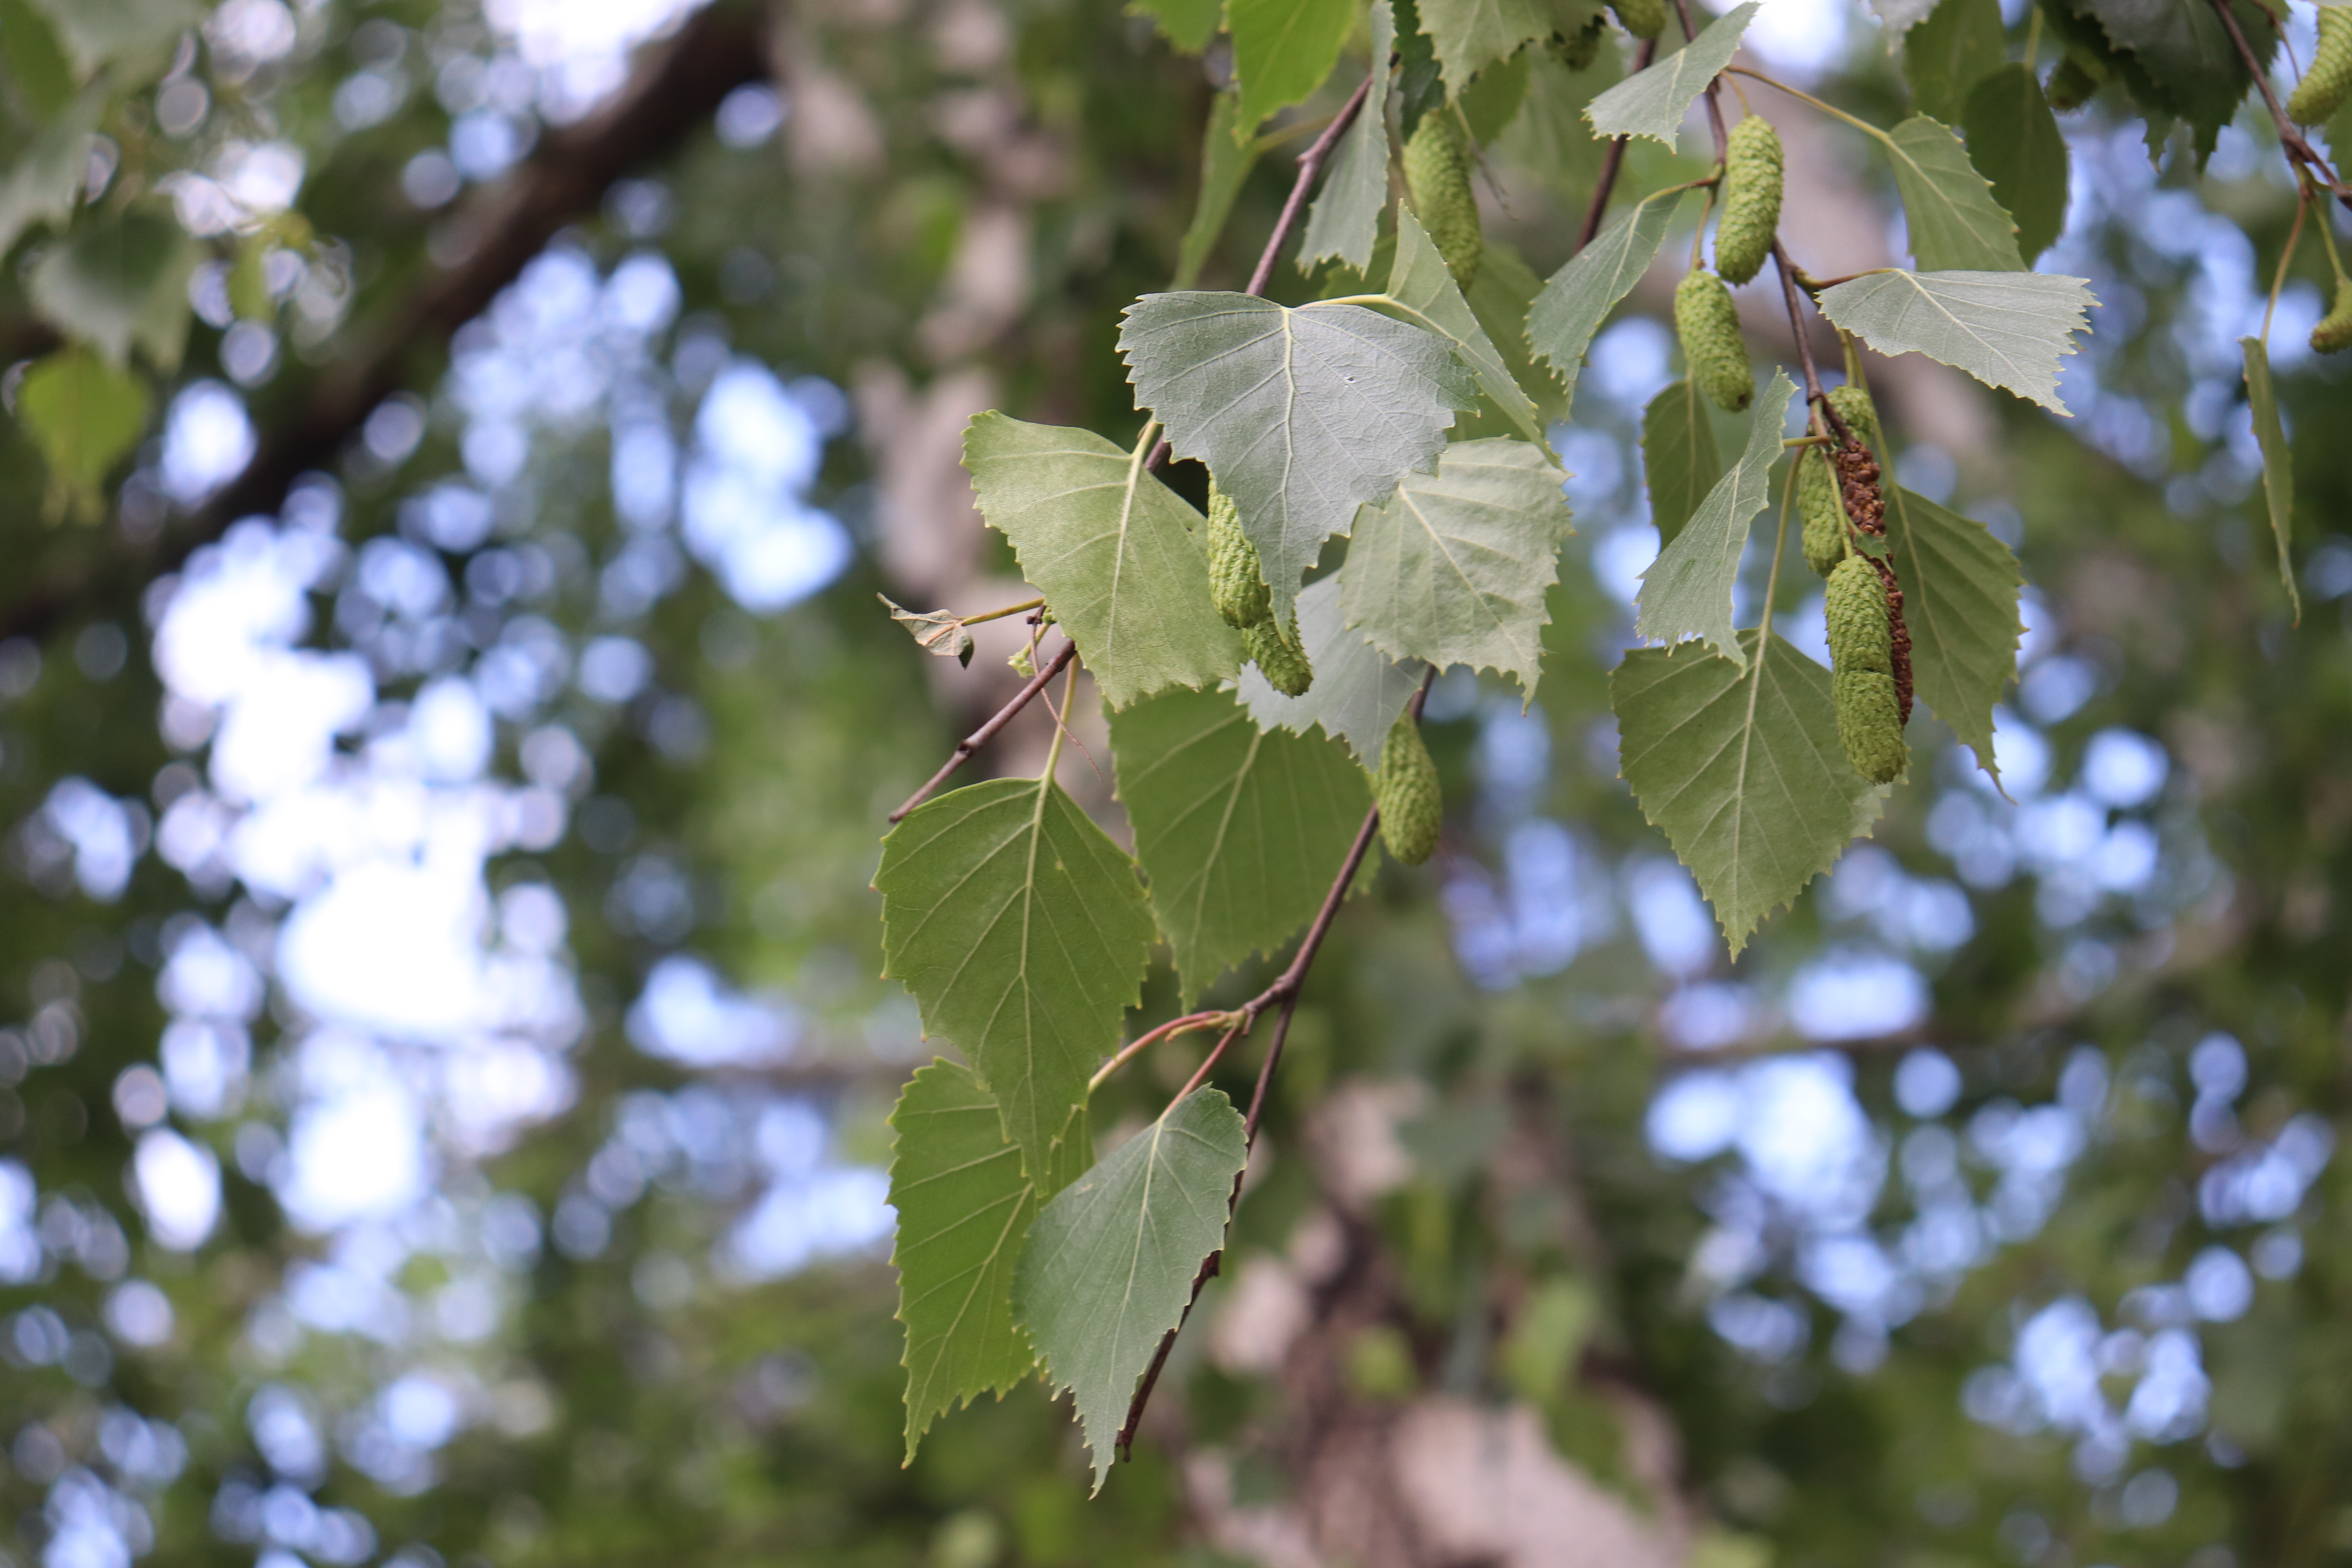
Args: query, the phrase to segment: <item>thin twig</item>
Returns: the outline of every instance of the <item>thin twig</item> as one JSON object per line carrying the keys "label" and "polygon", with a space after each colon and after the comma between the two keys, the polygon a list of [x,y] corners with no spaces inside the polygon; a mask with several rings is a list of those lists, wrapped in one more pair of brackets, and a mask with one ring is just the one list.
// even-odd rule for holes
{"label": "thin twig", "polygon": [[986,623],[1013,615],[1041,608],[1045,604],[1042,595],[1013,605],[970,616],[958,617],[961,625],[968,626]]}
{"label": "thin twig", "polygon": [[[1783,284],[1783,291],[1790,325],[1799,353],[1808,403],[1823,408],[1827,406],[1799,303],[1794,265],[1776,235],[1772,244],[1771,252]],[[1843,426],[1839,423],[1835,433],[1842,443],[1843,438]],[[1829,410],[1832,423],[1838,419],[1833,410]]]}
{"label": "thin twig", "polygon": [[1214,1026],[1231,1026],[1237,1019],[1237,1015],[1225,1011],[1203,1010],[1171,1020],[1149,1031],[1120,1049],[1097,1070],[1089,1081],[1087,1091],[1089,1096],[1134,1057],[1157,1041],[1198,1029]]}
{"label": "thin twig", "polygon": [[[1276,980],[1240,1010],[1240,1021],[1223,1037],[1171,1107],[1196,1089],[1235,1038],[1246,1033],[1265,1009],[1278,1003],[1282,1010],[1258,1077],[1245,1121],[1245,1147],[1253,1149],[1270,1087],[1304,981],[1331,927],[1376,833],[1381,816],[1376,805],[1369,811],[1323,902],[1292,961]],[[1114,1446],[1122,1458],[1129,1455],[1137,1428],[1168,1357],[1208,1280],[1219,1274],[1223,1247],[1202,1262],[1179,1323],[1164,1334],[1135,1394]],[[1433,665],[1406,709],[1418,725],[1437,670]],[[1238,1202],[1247,1163],[1236,1175],[1229,1200],[1228,1226]]]}
{"label": "thin twig", "polygon": [[936,773],[887,819],[895,825],[932,795],[943,782],[992,739],[1041,691],[1076,657],[1075,644],[1067,641],[1055,656],[998,712],[961,742]]}
{"label": "thin twig", "polygon": [[2340,181],[2286,114],[2261,63],[2254,53],[2227,0],[2210,0],[2269,110],[2284,153],[2292,165],[2304,165],[2322,176],[2328,189],[2347,209],[2352,209],[2352,187]]}
{"label": "thin twig", "polygon": [[[1610,142],[1598,184],[1579,233],[1574,251],[1580,252],[1597,235],[1621,171],[1628,141],[1628,137],[1619,136]],[[1635,72],[1647,68],[1654,58],[1657,42],[1653,38],[1643,40],[1637,50]]]}
{"label": "thin twig", "polygon": [[[1727,132],[1718,101],[1720,77],[1708,82],[1705,95],[1718,165],[1727,163]],[[1687,46],[1696,37],[1687,0],[1675,0],[1676,10]]]}

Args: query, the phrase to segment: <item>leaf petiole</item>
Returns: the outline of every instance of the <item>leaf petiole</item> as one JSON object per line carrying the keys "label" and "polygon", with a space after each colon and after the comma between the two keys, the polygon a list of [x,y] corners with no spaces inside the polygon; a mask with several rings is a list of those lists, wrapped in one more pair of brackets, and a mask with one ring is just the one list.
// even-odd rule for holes
{"label": "leaf petiole", "polygon": [[1176,1018],[1154,1028],[1123,1047],[1105,1063],[1090,1079],[1087,1087],[1089,1096],[1103,1084],[1121,1067],[1153,1043],[1199,1030],[1236,1026],[1243,1017],[1238,1011],[1204,1010]]}

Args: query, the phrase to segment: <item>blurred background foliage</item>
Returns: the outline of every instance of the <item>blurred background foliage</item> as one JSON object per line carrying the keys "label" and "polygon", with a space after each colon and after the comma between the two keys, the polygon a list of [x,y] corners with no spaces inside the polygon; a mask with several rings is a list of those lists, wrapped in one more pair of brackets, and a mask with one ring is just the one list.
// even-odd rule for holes
{"label": "blurred background foliage", "polygon": [[[1636,444],[1641,407],[1675,373],[1656,278],[1597,343],[1564,450],[1576,516],[1536,706],[1454,671],[1428,710],[1451,810],[1443,854],[1353,900],[1309,987],[1237,1237],[1129,1464],[1088,1503],[1074,1426],[1034,1387],[946,1418],[904,1469],[883,1113],[926,1046],[880,963],[871,876],[881,817],[1011,686],[1015,629],[987,627],[970,669],[925,659],[874,601],[975,611],[1024,596],[954,468],[963,419],[983,406],[1130,437],[1139,422],[1112,346],[1119,307],[1176,273],[1224,56],[1189,57],[1106,0],[806,0],[794,5],[304,0],[0,0],[0,804],[12,889],[0,915],[0,1420],[9,1562],[26,1563],[2313,1563],[2352,1560],[2352,1242],[2334,1144],[2346,1114],[2352,644],[2352,384],[2301,350],[2327,273],[2306,242],[2271,331],[2296,450],[2298,626],[2273,567],[2234,341],[2256,329],[2294,204],[2266,119],[2242,110],[2200,169],[2186,131],[2158,159],[2120,88],[2066,115],[2074,194],[2047,269],[2089,277],[2101,302],[2059,421],[1919,363],[1872,363],[1904,483],[1988,521],[2026,561],[2030,629],[2000,733],[2004,796],[1931,720],[1884,826],[1731,964],[1693,887],[1619,783],[1603,677],[1630,641],[1633,582],[1654,551]],[[1621,63],[1573,76],[1545,54],[1487,89],[1487,231],[1540,277],[1565,258],[1599,163],[1575,110]],[[1799,261],[1837,274],[1899,252],[1883,174],[1831,123],[1779,104]],[[1843,0],[1770,0],[1748,41],[1756,63],[1883,121],[1907,101],[1879,21]],[[1199,277],[1238,287],[1289,187],[1286,132],[1337,107],[1335,87],[1271,130]],[[35,428],[33,363],[80,355],[83,462]],[[1180,1045],[1106,1093],[1097,1135],[1134,1124],[1190,1069]],[[1116,829],[1097,720],[1063,776]],[[1690,177],[1699,161],[1647,147],[1630,159],[1628,193]],[[1048,736],[1030,713],[983,760],[1034,770]],[[1787,635],[1818,648],[1818,606],[1784,606]],[[1751,328],[1791,352],[1761,285]],[[2009,49],[2044,35],[2012,6]]]}

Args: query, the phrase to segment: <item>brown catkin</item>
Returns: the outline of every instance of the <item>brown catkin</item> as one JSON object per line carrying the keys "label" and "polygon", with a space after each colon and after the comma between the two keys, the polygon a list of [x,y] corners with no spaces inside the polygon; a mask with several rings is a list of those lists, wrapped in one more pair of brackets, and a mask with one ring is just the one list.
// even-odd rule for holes
{"label": "brown catkin", "polygon": [[2340,5],[2322,4],[2319,8],[2317,42],[2312,61],[2285,105],[2289,118],[2302,125],[2319,125],[2330,120],[2352,93],[2352,11]]}
{"label": "brown catkin", "polygon": [[1270,614],[1270,591],[1263,577],[1259,553],[1241,527],[1233,500],[1212,481],[1209,493],[1208,542],[1213,603],[1228,624],[1240,630],[1264,622]]}
{"label": "brown catkin", "polygon": [[1782,146],[1772,126],[1759,115],[1749,114],[1730,131],[1727,142],[1722,187],[1723,212],[1716,232],[1716,271],[1729,283],[1744,284],[1755,277],[1769,255],[1781,208],[1783,184]]}
{"label": "brown catkin", "polygon": [[1313,682],[1312,664],[1296,637],[1296,614],[1293,610],[1291,630],[1286,634],[1275,616],[1270,614],[1244,629],[1244,646],[1271,686],[1283,695],[1295,698],[1304,695]]}
{"label": "brown catkin", "polygon": [[1384,742],[1380,769],[1373,778],[1375,803],[1380,810],[1381,840],[1391,855],[1406,865],[1420,865],[1428,859],[1438,845],[1443,821],[1443,795],[1436,769],[1411,711],[1397,720]]}
{"label": "brown catkin", "polygon": [[1456,114],[1442,109],[1423,114],[1404,149],[1402,161],[1413,211],[1461,289],[1468,290],[1476,277],[1483,253],[1482,226],[1471,182],[1471,160]]}
{"label": "brown catkin", "polygon": [[1677,288],[1675,301],[1675,327],[1690,375],[1717,405],[1730,413],[1743,411],[1753,398],[1754,374],[1731,295],[1720,279],[1704,268],[1694,268]]}

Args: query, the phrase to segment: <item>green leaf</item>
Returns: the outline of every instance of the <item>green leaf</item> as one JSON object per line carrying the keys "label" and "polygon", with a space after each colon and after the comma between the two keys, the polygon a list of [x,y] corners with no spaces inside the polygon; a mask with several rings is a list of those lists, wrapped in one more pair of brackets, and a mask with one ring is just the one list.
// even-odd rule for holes
{"label": "green leaf", "polygon": [[2294,507],[2293,458],[2283,426],[2265,346],[2260,338],[2250,336],[2241,340],[2253,426],[2263,461],[2263,486],[2266,506],[2277,546],[2280,573],[2297,625],[2300,619],[2300,600],[2290,555]]}
{"label": "green leaf", "polygon": [[152,401],[145,383],[136,374],[110,363],[86,349],[75,347],[47,356],[26,371],[16,397],[20,415],[33,433],[50,469],[67,488],[86,501],[100,496],[110,471],[133,449],[144,429]]}
{"label": "green leaf", "polygon": [[35,121],[50,121],[62,113],[71,102],[79,80],[51,25],[27,0],[0,0],[0,56]]}
{"label": "green leaf", "polygon": [[[83,78],[114,60],[139,54],[160,55],[175,44],[181,33],[203,22],[205,8],[194,0],[31,0],[47,17]],[[163,65],[158,59],[154,74],[160,75]]]}
{"label": "green leaf", "polygon": [[1385,296],[1413,321],[1444,337],[1486,394],[1528,438],[1541,444],[1545,437],[1533,403],[1513,376],[1486,331],[1453,279],[1453,274],[1415,216],[1401,205],[1397,216],[1397,244]]}
{"label": "green leaf", "polygon": [[0,178],[0,256],[5,256],[26,232],[41,224],[61,225],[69,219],[88,173],[90,139],[104,102],[104,94],[94,89],[77,100],[37,137]]}
{"label": "green leaf", "polygon": [[1179,49],[1188,54],[1200,54],[1218,31],[1223,18],[1223,0],[1130,0],[1129,11],[1155,18],[1162,34]]}
{"label": "green leaf", "polygon": [[1686,379],[1674,383],[1656,395],[1643,412],[1643,453],[1654,522],[1659,532],[1662,548],[1672,543],[1722,475],[1722,462],[1706,398],[1695,383]]}
{"label": "green leaf", "polygon": [[1919,273],[1891,269],[1860,277],[1826,289],[1819,297],[1821,310],[1834,324],[1860,336],[1886,356],[1916,351],[2063,415],[2068,412],[2057,394],[2058,361],[2077,351],[2069,334],[2086,328],[2086,309],[2096,303],[2084,279],[2056,275],[1962,271]]}
{"label": "green leaf", "polygon": [[1276,612],[1284,614],[1328,536],[1347,531],[1359,506],[1385,500],[1403,473],[1433,466],[1456,411],[1475,406],[1478,388],[1443,338],[1352,304],[1318,303],[1295,309],[1239,293],[1190,292],[1147,295],[1128,310],[1119,340],[1139,402],[1163,420],[1175,457],[1202,459],[1235,504],[1243,528],[1256,546]]}
{"label": "green leaf", "polygon": [[1676,146],[1682,123],[1696,99],[1732,59],[1743,32],[1758,10],[1761,0],[1748,0],[1716,19],[1686,45],[1594,99],[1586,108],[1587,119],[1598,133],[1609,137],[1640,135],[1661,141],[1671,150]]}
{"label": "green leaf", "polygon": [[[1533,399],[1538,427],[1547,429],[1566,417],[1566,405],[1550,376],[1537,366],[1526,342],[1526,326],[1531,304],[1542,284],[1516,251],[1502,240],[1490,237],[1484,245],[1481,264],[1468,294],[1468,301],[1514,384]],[[1455,438],[1504,433],[1501,427],[1511,420],[1489,400],[1454,426]]]}
{"label": "green leaf", "polygon": [[1870,0],[1871,10],[1877,16],[1891,37],[1900,37],[1928,16],[1937,0]]}
{"label": "green leaf", "polygon": [[1046,1205],[1035,1221],[1016,1272],[1013,1304],[1055,1385],[1071,1389],[1093,1459],[1097,1493],[1114,1458],[1114,1441],[1137,1386],[1162,1336],[1181,1323],[1196,1270],[1223,1243],[1234,1183],[1248,1156],[1244,1120],[1220,1089],[1203,1088],[1184,1098]]}
{"label": "green leaf", "polygon": [[1736,667],[1745,659],[1733,624],[1733,595],[1752,519],[1770,502],[1769,472],[1780,457],[1785,413],[1795,388],[1784,371],[1777,369],[1756,403],[1748,438],[1739,459],[1717,481],[1690,519],[1642,576],[1636,622],[1637,635],[1669,645],[1692,637],[1704,638]]}
{"label": "green leaf", "polygon": [[1941,0],[1922,20],[1903,35],[1904,72],[1911,89],[1914,111],[1949,123],[1958,118],[1970,89],[1987,75],[2008,63],[1999,0]]}
{"label": "green leaf", "polygon": [[1889,553],[1904,595],[1905,619],[1912,640],[1912,667],[1916,695],[1976,752],[1979,765],[1998,783],[1993,742],[1993,707],[2016,672],[2017,649],[2023,629],[2018,608],[2023,575],[2014,553],[1981,524],[1899,487],[1889,487],[1886,511]]}
{"label": "green leaf", "polygon": [[1201,190],[1195,212],[1181,242],[1173,287],[1181,289],[1192,288],[1226,225],[1237,195],[1258,160],[1260,151],[1256,139],[1241,134],[1238,95],[1229,90],[1215,95],[1204,136]]}
{"label": "green leaf", "polygon": [[1908,226],[1909,244],[1921,271],[2022,271],[2014,224],[1951,130],[1926,115],[1915,115],[1897,125],[1887,143]]}
{"label": "green leaf", "polygon": [[1353,534],[1340,602],[1346,621],[1388,654],[1445,667],[1459,663],[1511,675],[1531,696],[1539,672],[1548,591],[1557,580],[1558,549],[1572,530],[1559,468],[1541,449],[1525,441],[1486,438],[1448,447],[1434,476],[1408,476],[1391,500],[1361,513]]}
{"label": "green leaf", "polygon": [[1368,269],[1379,235],[1379,221],[1390,196],[1387,106],[1390,73],[1384,67],[1394,47],[1394,26],[1391,0],[1375,0],[1370,11],[1371,86],[1360,111],[1339,143],[1310,210],[1297,261],[1303,273],[1322,260],[1337,258],[1360,272]]}
{"label": "green leaf", "polygon": [[1450,98],[1459,98],[1477,74],[1492,63],[1508,58],[1527,41],[1549,35],[1553,26],[1548,0],[1418,0],[1422,26],[1432,41]]}
{"label": "green leaf", "polygon": [[1365,776],[1342,743],[1325,738],[1262,731],[1231,692],[1166,693],[1113,716],[1111,729],[1118,795],[1128,810],[1157,922],[1171,947],[1185,1006],[1228,967],[1256,952],[1271,952],[1314,915],[1371,801]]}
{"label": "green leaf", "polygon": [[2016,218],[2019,254],[2029,265],[2057,238],[2063,226],[2067,204],[2069,150],[2042,86],[2028,66],[2005,65],[1981,79],[1969,94],[1963,121],[1970,159],[1989,178],[1994,197]]}
{"label": "green leaf", "polygon": [[1536,353],[1548,362],[1566,384],[1566,404],[1570,406],[1585,354],[1602,323],[1653,264],[1677,205],[1675,202],[1646,199],[1616,217],[1547,282],[1528,310],[1526,336]]}
{"label": "green leaf", "polygon": [[1073,1110],[1044,1190],[1023,1173],[1020,1150],[1004,1139],[1000,1109],[969,1067],[937,1058],[910,1077],[888,1121],[896,1132],[888,1198],[898,1217],[892,1261],[900,1277],[898,1319],[906,1328],[906,1458],[910,1463],[922,1436],[936,1417],[986,1393],[1003,1394],[1034,1369],[1035,1354],[1012,1313],[1013,1271],[1041,1200],[1057,1193],[1093,1162],[1085,1108]]}
{"label": "green leaf", "polygon": [[1483,147],[1496,142],[1516,119],[1525,103],[1530,79],[1530,60],[1534,51],[1523,48],[1502,61],[1481,70],[1461,97],[1458,104],[1473,142]]}
{"label": "green leaf", "polygon": [[134,343],[165,374],[177,369],[189,312],[186,284],[199,257],[194,244],[172,216],[138,210],[115,219],[85,226],[43,253],[28,281],[27,293],[37,311],[61,331],[92,344],[110,361],[121,364]]}
{"label": "green leaf", "polygon": [[1234,40],[1234,76],[1240,95],[1241,133],[1252,133],[1266,117],[1311,95],[1328,77],[1356,19],[1355,0],[1226,0],[1225,21]]}
{"label": "green leaf", "polygon": [[963,455],[984,517],[1011,542],[1027,579],[1042,593],[1115,709],[1171,684],[1196,687],[1220,682],[1239,668],[1242,642],[1213,607],[1204,549],[1192,532],[1200,515],[1144,468],[1144,449],[1123,450],[1088,431],[1021,422],[992,411],[975,416],[966,433]]}
{"label": "green leaf", "polygon": [[1553,51],[1542,47],[1528,50],[1528,79],[1525,104],[1500,138],[1499,148],[1510,163],[1538,179],[1574,211],[1591,198],[1609,142],[1594,133],[1584,115],[1585,106],[1622,78],[1622,63],[1614,47],[1604,48],[1584,71],[1570,71]]}
{"label": "green leaf", "polygon": [[1740,634],[1749,656],[1746,666],[1696,650],[1632,649],[1612,677],[1612,705],[1620,725],[1621,769],[1647,820],[1663,830],[1714,909],[1734,957],[1764,917],[1789,901],[1877,818],[1886,792],[1855,773],[1838,737],[1829,672],[1775,635],[1761,647],[1754,630]]}
{"label": "green leaf", "polygon": [[1088,1077],[1118,1042],[1123,1013],[1138,1001],[1154,931],[1131,861],[1055,784],[1002,778],[951,792],[920,805],[886,837],[874,886],[882,894],[886,973],[902,983],[918,1002],[926,1032],[942,1034],[961,1047],[999,1103],[1006,1137],[1021,1149],[1025,1172],[1045,1172],[1073,1107],[1084,1104]]}
{"label": "green leaf", "polygon": [[1399,61],[1396,84],[1401,135],[1409,142],[1423,113],[1446,103],[1446,91],[1432,40],[1423,29],[1415,0],[1392,0],[1397,33],[1395,50]]}
{"label": "green leaf", "polygon": [[[2142,110],[2171,113],[2193,126],[2200,163],[2213,150],[2220,129],[2231,121],[2253,82],[2217,11],[2211,4],[2185,5],[2170,0],[2073,0],[2072,10],[2093,22],[2120,56],[2126,82]],[[2263,8],[2240,0],[2231,9],[2257,59],[2266,66],[2276,50],[2277,34]]]}
{"label": "green leaf", "polygon": [[1389,731],[1423,679],[1427,666],[1418,659],[1391,660],[1360,632],[1346,626],[1342,603],[1345,567],[1302,590],[1297,600],[1299,638],[1314,669],[1313,682],[1307,693],[1294,699],[1276,692],[1254,665],[1244,667],[1238,680],[1239,694],[1258,725],[1305,734],[1317,728],[1348,744],[1365,769],[1376,768]]}

